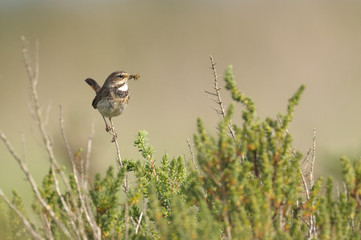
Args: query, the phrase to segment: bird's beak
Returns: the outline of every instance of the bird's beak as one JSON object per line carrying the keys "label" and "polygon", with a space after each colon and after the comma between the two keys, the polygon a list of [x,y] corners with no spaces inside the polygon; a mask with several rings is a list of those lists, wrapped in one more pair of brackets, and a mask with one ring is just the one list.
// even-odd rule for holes
{"label": "bird's beak", "polygon": [[138,74],[133,74],[135,75],[130,75],[130,78],[128,79],[132,79],[132,77],[135,81],[136,80],[140,77]]}

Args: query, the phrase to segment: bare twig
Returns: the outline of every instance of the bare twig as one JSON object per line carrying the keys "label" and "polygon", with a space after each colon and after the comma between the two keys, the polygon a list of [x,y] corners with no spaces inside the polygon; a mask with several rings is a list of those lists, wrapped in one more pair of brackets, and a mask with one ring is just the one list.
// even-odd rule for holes
{"label": "bare twig", "polygon": [[49,102],[46,109],[44,120],[44,125],[46,126],[48,124],[50,112],[52,105],[52,101],[49,101]]}
{"label": "bare twig", "polygon": [[[124,204],[125,217],[124,221],[125,227],[125,234],[124,239],[127,240],[129,239],[129,219],[130,221],[129,212],[129,206],[128,202],[129,188],[128,177],[127,172],[126,170],[123,182],[123,187],[125,194],[125,206]],[[116,150],[117,159],[118,167],[119,171],[122,167],[123,169],[122,157],[121,159],[120,152],[117,137],[116,131],[114,126],[111,120],[110,120],[112,132],[113,134],[113,138],[112,142],[114,142]]]}
{"label": "bare twig", "polygon": [[[38,75],[39,63],[38,61],[34,63],[35,72],[33,71],[31,59],[30,57],[28,41],[22,36],[23,45],[22,49],[25,67],[27,71],[30,84],[32,101],[33,103],[33,109],[36,121],[43,139],[42,139],[46,149],[49,156],[50,164],[54,165],[55,169],[59,172],[66,189],[70,192],[71,188],[67,179],[64,173],[61,169],[56,159],[52,149],[52,144],[49,136],[46,130],[41,110],[39,98],[37,91]],[[37,49],[39,44],[36,42]],[[36,61],[38,58],[36,56]],[[55,176],[55,173],[52,174]]]}
{"label": "bare twig", "polygon": [[116,154],[118,163],[118,167],[121,168],[123,167],[122,160],[121,155],[120,157],[120,152],[118,142],[116,138],[114,141],[114,142],[116,149]]}
{"label": "bare twig", "polygon": [[22,150],[21,148],[22,152],[22,158],[25,163],[26,161],[26,155],[25,140],[25,134],[23,133],[21,137],[21,142]]}
{"label": "bare twig", "polygon": [[152,158],[150,158],[152,157],[148,155],[147,158],[151,165],[154,177],[156,178],[154,179],[158,179],[158,176],[155,169],[155,164]]}
{"label": "bare twig", "polygon": [[0,196],[8,205],[12,210],[16,213],[23,223],[27,231],[32,237],[33,239],[40,240],[44,239],[32,226],[31,224],[27,219],[9,200],[4,194],[2,190],[0,188]]}
{"label": "bare twig", "polygon": [[126,195],[125,198],[125,205],[124,209],[125,213],[125,217],[124,221],[125,225],[125,234],[124,239],[127,240],[129,239],[129,208],[128,199],[129,195],[128,182],[128,178],[127,173],[124,178],[124,190]]}
{"label": "bare twig", "polygon": [[[316,131],[314,128],[313,135],[313,139],[312,154],[312,158],[311,167],[309,175],[311,188],[314,184],[314,168],[316,153]],[[316,217],[313,213],[310,217],[310,222],[309,235],[309,239],[313,239],[314,236],[317,230],[316,227]],[[314,206],[314,204],[316,203],[312,202],[312,206]]]}
{"label": "bare twig", "polygon": [[[81,203],[81,207],[90,226],[93,233],[93,238],[99,240],[101,239],[101,232],[100,228],[96,223],[93,213],[91,210],[91,208],[88,197],[86,193],[84,193],[80,195],[79,196]],[[82,219],[80,218],[79,220],[81,221]]]}
{"label": "bare twig", "polygon": [[96,222],[93,212],[91,210],[91,206],[89,198],[87,194],[85,194],[84,197],[85,206],[89,211],[85,212],[88,214],[86,216],[87,220],[90,224],[91,228],[93,232],[94,239],[100,240],[101,238],[101,231],[99,227]]}
{"label": "bare twig", "polygon": [[149,219],[147,217],[147,205],[148,201],[143,195],[143,214],[144,212],[143,216],[145,223],[145,229],[148,229],[149,223]]}
{"label": "bare twig", "polygon": [[65,226],[58,218],[52,209],[47,203],[43,197],[42,197],[40,192],[35,181],[29,171],[26,164],[21,160],[19,156],[15,151],[7,138],[4,133],[0,131],[0,137],[6,146],[9,152],[12,156],[17,162],[27,178],[37,198],[41,204],[49,214],[50,216],[59,227],[64,233],[67,237],[71,238],[71,235]]}
{"label": "bare twig", "polygon": [[[97,225],[91,209],[87,195],[86,186],[83,180],[87,173],[84,172],[88,170],[89,163],[87,163],[86,170],[84,171],[80,182],[73,153],[72,152],[68,141],[65,134],[62,108],[60,106],[60,124],[62,136],[68,152],[71,163],[76,187],[79,197],[75,197],[65,172],[61,169],[55,157],[52,147],[52,142],[48,133],[45,127],[50,109],[50,105],[48,106],[45,118],[43,116],[37,91],[37,87],[39,74],[39,60],[38,51],[36,51],[34,67],[32,67],[32,62],[30,57],[28,41],[22,36],[23,46],[22,50],[24,62],[28,77],[31,91],[32,107],[31,111],[37,124],[42,137],[42,140],[49,157],[50,167],[57,196],[59,199],[65,212],[67,221],[63,222],[59,219],[52,208],[48,205],[47,201],[43,198],[35,181],[30,173],[26,164],[24,161],[25,157],[25,142],[24,138],[22,139],[23,155],[23,159],[16,153],[11,144],[3,132],[0,131],[0,139],[3,141],[9,152],[19,165],[21,170],[23,171],[33,190],[38,201],[45,211],[40,211],[41,222],[43,227],[43,231],[47,239],[54,239],[51,227],[53,221],[64,234],[67,239],[88,239],[85,228],[86,224],[83,219],[83,215],[87,220],[93,232],[93,239],[101,240],[101,233],[100,229]],[[59,179],[57,177],[57,172],[60,176],[65,188],[69,193],[71,197],[71,201],[66,201],[61,191]],[[90,157],[92,135],[88,143],[88,152],[87,161]],[[28,223],[23,219],[24,224],[27,229],[34,237],[34,239],[38,239],[34,233],[29,230]],[[39,45],[37,41],[36,46],[36,50],[38,50]]]}
{"label": "bare twig", "polygon": [[100,228],[97,224],[91,208],[87,192],[87,183],[86,179],[88,179],[88,175],[90,166],[90,159],[92,144],[93,139],[95,131],[95,124],[93,123],[91,128],[91,132],[89,137],[88,139],[87,152],[87,156],[84,164],[85,166],[84,172],[82,174],[82,189],[83,193],[81,197],[82,208],[83,208],[87,220],[90,225],[93,232],[94,238],[100,240],[101,238],[101,232]]}
{"label": "bare twig", "polygon": [[[213,58],[210,54],[211,68],[213,72],[214,82],[213,80],[214,85],[213,87],[215,91],[215,93],[212,93],[208,91],[204,91],[208,94],[212,96],[216,96],[217,98],[216,100],[212,99],[218,104],[220,110],[215,111],[223,116],[221,117],[225,118],[226,115],[221,96],[220,91],[221,89],[218,84],[218,75],[215,67],[216,63],[215,63]],[[234,141],[236,141],[234,130],[233,131],[231,120],[228,125],[228,128],[231,135]]]}
{"label": "bare twig", "polygon": [[[312,148],[309,149],[303,161],[305,165],[301,171],[301,176],[304,187],[306,198],[308,200],[310,200],[310,191],[314,185],[314,167],[316,155],[316,131],[314,128],[313,133],[313,141]],[[311,214],[309,221],[308,228],[308,239],[313,239],[314,236],[317,230],[316,227],[316,218],[314,214]],[[310,154],[312,155],[311,161],[307,160]],[[306,181],[305,176],[306,174],[308,177],[308,181]],[[312,206],[316,203],[312,202],[311,204]]]}
{"label": "bare twig", "polygon": [[62,138],[64,142],[66,148],[73,168],[73,172],[75,168],[74,166],[75,166],[73,155],[73,152],[71,150],[70,145],[66,136],[64,128],[63,110],[62,105],[59,106],[60,114],[59,120],[61,133],[62,134]]}
{"label": "bare twig", "polygon": [[[38,82],[39,76],[39,65],[40,67],[39,60],[39,41],[36,41],[35,44],[35,61],[34,80],[35,78]],[[25,42],[26,41],[24,37],[23,38],[23,42]],[[29,47],[28,48],[29,50]]]}
{"label": "bare twig", "polygon": [[206,93],[213,96],[217,96],[217,94],[207,91],[203,91]]}
{"label": "bare twig", "polygon": [[232,230],[231,232],[232,228],[230,222],[229,216],[227,211],[224,211],[223,216],[223,220],[225,224],[226,239],[231,240],[232,238]]}
{"label": "bare twig", "polygon": [[301,216],[299,216],[300,219],[309,227],[310,227],[310,224]]}
{"label": "bare twig", "polygon": [[340,195],[339,186],[338,182],[336,182],[336,193],[337,199],[340,199]]}
{"label": "bare twig", "polygon": [[309,188],[305,179],[304,175],[303,175],[301,171],[301,177],[304,187],[306,198],[308,200],[310,199],[309,190]]}
{"label": "bare twig", "polygon": [[[313,141],[312,148],[310,148],[307,152],[305,157],[302,162],[302,164],[305,164],[301,170],[300,168],[301,177],[304,188],[306,199],[306,200],[310,200],[310,191],[314,185],[314,167],[316,155],[316,131],[314,128],[313,133]],[[308,239],[313,239],[317,230],[316,227],[316,218],[314,214],[311,214],[308,224],[305,220],[301,218],[307,225],[308,227]],[[279,122],[281,123],[281,119],[280,116],[277,116]],[[312,158],[310,162],[308,158],[311,155],[309,154],[312,154]],[[288,129],[285,130],[286,134],[290,134],[289,133]],[[305,177],[305,176],[308,176],[308,182]],[[311,205],[314,206],[314,202],[312,202]],[[306,170],[309,168],[309,171]],[[310,165],[310,167],[307,166]]]}
{"label": "bare twig", "polygon": [[52,163],[51,165],[51,170],[53,177],[55,188],[57,194],[61,202],[69,221],[72,228],[78,239],[79,238],[80,238],[81,233],[80,235],[81,230],[79,225],[77,226],[75,222],[75,216],[68,205],[64,198],[59,186],[59,182],[55,174],[55,167]]}
{"label": "bare twig", "polygon": [[51,228],[50,219],[45,215],[47,214],[43,211],[40,212],[41,221],[43,228],[43,229],[46,239],[52,240],[54,239],[53,234]]}
{"label": "bare twig", "polygon": [[[85,213],[85,216],[88,222],[91,227],[94,237],[94,239],[100,239],[100,230],[95,221],[93,216],[91,212],[92,212],[91,208],[87,207],[85,199],[87,194],[87,188],[84,181],[87,174],[87,169],[80,171],[80,179],[77,169],[77,164],[73,156],[74,156],[70,148],[70,145],[66,136],[64,127],[63,112],[62,106],[60,106],[60,126],[63,140],[68,152],[70,161],[72,166],[72,170],[76,187],[80,201],[80,210],[77,206],[73,206],[77,213],[78,219],[78,227],[79,235],[81,235],[83,239],[87,238],[85,234],[85,226],[82,217],[82,213]],[[88,149],[87,160],[90,156],[91,144],[94,132],[94,126],[93,126],[91,134],[88,141]],[[70,193],[73,199],[73,202],[76,203],[79,201],[75,199],[73,192],[71,191]],[[88,163],[80,163],[81,170],[84,164],[88,165]],[[75,216],[72,215],[71,217],[75,219]]]}
{"label": "bare twig", "polygon": [[135,234],[137,234],[139,229],[143,214],[143,213],[142,211],[139,217],[137,225],[135,229]]}
{"label": "bare twig", "polygon": [[[316,131],[314,128],[313,133],[313,143],[311,148],[309,148],[306,154],[306,155],[302,161],[303,166],[302,167],[302,171],[305,172],[305,175],[309,175],[309,180],[310,184],[309,188],[311,188],[314,184],[314,166],[316,158]],[[308,158],[311,156],[311,159]]]}
{"label": "bare twig", "polygon": [[[90,159],[91,155],[92,147],[93,138],[95,133],[95,123],[93,122],[91,127],[91,131],[90,135],[88,139],[87,150],[87,154],[85,164],[85,173],[87,174],[89,173],[90,165]],[[85,177],[87,177],[86,175]]]}
{"label": "bare twig", "polygon": [[192,147],[188,138],[186,139],[189,150],[191,154],[191,159],[194,167],[198,172],[198,169],[196,165],[193,151]]}
{"label": "bare twig", "polygon": [[314,129],[313,132],[313,138],[312,155],[312,159],[310,173],[310,181],[313,187],[314,183],[314,167],[316,155],[316,129]]}
{"label": "bare twig", "polygon": [[135,221],[133,217],[130,217],[130,221],[134,228],[135,226],[136,228],[137,223]]}
{"label": "bare twig", "polygon": [[[121,155],[120,157],[120,152],[118,143],[117,138],[117,133],[114,126],[112,121],[110,117],[109,121],[110,119],[111,128],[111,132],[113,135],[112,143],[113,142],[114,142],[116,149],[117,160],[118,165],[118,169],[122,168],[123,167],[122,160]],[[105,122],[105,119],[103,116],[104,120]]]}
{"label": "bare twig", "polygon": [[305,157],[304,158],[302,162],[302,164],[305,164],[303,168],[306,169],[307,169],[309,163],[310,163],[309,159],[308,159],[312,150],[312,148],[309,148],[307,152]]}
{"label": "bare twig", "polygon": [[[64,173],[60,168],[55,158],[54,153],[52,149],[50,138],[45,128],[45,125],[40,105],[39,97],[37,92],[37,88],[39,72],[39,68],[38,53],[36,53],[35,61],[34,66],[35,71],[33,71],[31,57],[30,59],[29,45],[27,40],[22,36],[23,46],[22,50],[24,62],[30,84],[32,101],[33,103],[33,108],[36,119],[37,124],[39,128],[43,141],[49,157],[52,173],[54,180],[56,191],[62,203],[67,214],[69,215],[70,219],[75,219],[71,217],[72,213],[70,209],[64,199],[61,193],[58,180],[56,176],[55,169],[59,172],[66,187],[69,192],[71,192],[71,188],[67,179]],[[58,222],[62,224],[59,226],[64,233],[68,236],[70,236],[70,234],[63,224],[59,220]],[[74,232],[78,235],[78,232],[72,222]],[[39,44],[37,41],[36,46],[36,50],[38,50]]]}
{"label": "bare twig", "polygon": [[[78,173],[76,168],[76,164],[74,159],[74,155],[72,151],[71,150],[69,142],[66,136],[64,125],[63,113],[63,109],[61,105],[59,106],[60,114],[59,121],[62,138],[67,150],[70,161],[72,166],[72,170],[74,177],[75,182],[77,186],[79,186]],[[73,202],[76,202],[76,199],[72,191],[70,191],[70,192]]]}

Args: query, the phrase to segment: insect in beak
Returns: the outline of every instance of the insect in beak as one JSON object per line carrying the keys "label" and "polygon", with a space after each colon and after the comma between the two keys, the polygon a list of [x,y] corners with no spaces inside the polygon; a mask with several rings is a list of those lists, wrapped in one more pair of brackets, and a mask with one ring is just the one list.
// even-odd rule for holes
{"label": "insect in beak", "polygon": [[140,76],[137,74],[133,74],[135,75],[130,75],[130,79],[133,78],[135,80],[137,80]]}

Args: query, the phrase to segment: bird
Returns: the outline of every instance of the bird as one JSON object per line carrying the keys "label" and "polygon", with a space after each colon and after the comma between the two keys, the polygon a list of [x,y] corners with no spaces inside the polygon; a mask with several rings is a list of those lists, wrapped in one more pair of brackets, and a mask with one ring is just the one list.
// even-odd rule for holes
{"label": "bird", "polygon": [[[115,130],[113,125],[112,118],[118,116],[123,112],[127,105],[130,98],[130,93],[128,87],[128,80],[132,79],[137,80],[140,76],[137,74],[130,74],[124,71],[115,71],[108,76],[104,83],[102,87],[92,78],[88,78],[84,81],[95,91],[96,95],[92,101],[92,105],[94,109],[98,109],[104,120],[106,127],[106,132],[112,132],[113,136],[112,143],[117,139],[117,134]],[[105,118],[109,118],[110,126],[109,126]]]}

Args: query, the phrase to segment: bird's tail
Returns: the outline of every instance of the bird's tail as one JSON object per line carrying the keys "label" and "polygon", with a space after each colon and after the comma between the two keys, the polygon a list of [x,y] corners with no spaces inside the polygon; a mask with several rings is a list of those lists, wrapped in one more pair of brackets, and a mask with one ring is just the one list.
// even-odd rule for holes
{"label": "bird's tail", "polygon": [[90,85],[90,86],[96,93],[100,91],[101,87],[100,86],[94,79],[88,78],[85,80],[88,85]]}

